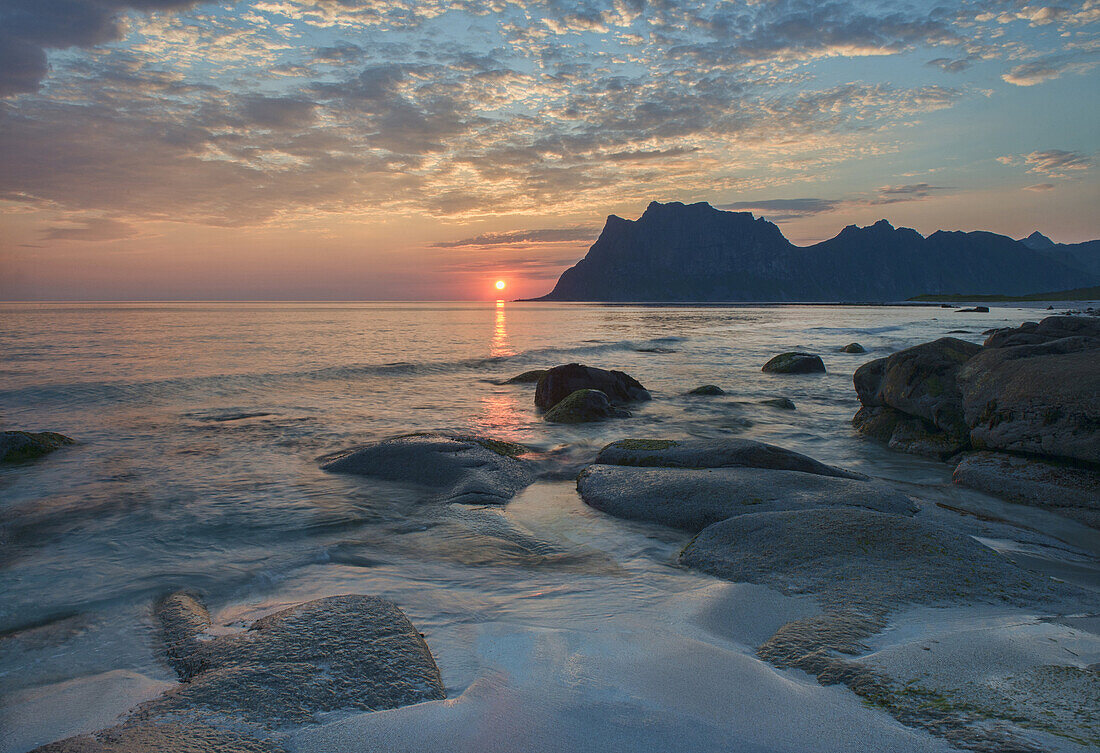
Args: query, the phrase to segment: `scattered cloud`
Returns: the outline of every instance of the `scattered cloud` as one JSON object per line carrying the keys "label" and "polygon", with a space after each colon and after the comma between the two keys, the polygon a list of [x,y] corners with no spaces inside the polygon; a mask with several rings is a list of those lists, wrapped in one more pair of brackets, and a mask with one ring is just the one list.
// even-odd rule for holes
{"label": "scattered cloud", "polygon": [[1030,166],[1028,172],[1044,174],[1053,177],[1066,177],[1068,171],[1079,171],[1088,169],[1093,166],[1093,161],[1089,156],[1076,152],[1053,149],[1033,152],[1024,156],[1024,162]]}
{"label": "scattered cloud", "polygon": [[48,227],[41,234],[41,240],[88,241],[100,241],[117,240],[132,237],[136,231],[131,225],[117,220],[102,218],[90,218],[70,224]]}
{"label": "scattered cloud", "polygon": [[742,201],[721,205],[717,208],[734,211],[752,211],[775,222],[780,222],[815,215],[856,208],[923,200],[935,193],[953,190],[947,187],[935,186],[925,183],[882,187],[874,194],[854,197],[830,199],[817,198],[777,199],[754,201]]}
{"label": "scattered cloud", "polygon": [[440,242],[432,244],[434,248],[485,247],[504,245],[554,244],[573,242],[592,242],[599,233],[599,229],[590,227],[571,227],[569,228],[557,228],[509,231],[483,234],[454,241]]}
{"label": "scattered cloud", "polygon": [[1055,188],[1055,185],[1050,183],[1041,183],[1024,187],[1024,190],[1035,192],[1044,192],[1052,190]]}

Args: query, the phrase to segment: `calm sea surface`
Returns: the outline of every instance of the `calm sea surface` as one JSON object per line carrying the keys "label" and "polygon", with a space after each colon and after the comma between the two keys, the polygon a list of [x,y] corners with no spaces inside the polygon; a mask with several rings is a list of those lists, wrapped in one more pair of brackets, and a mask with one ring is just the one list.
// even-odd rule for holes
{"label": "calm sea surface", "polygon": [[[868,360],[948,333],[980,343],[983,330],[1037,318],[1035,309],[996,308],[987,314],[928,307],[664,307],[531,304],[385,304],[11,304],[0,306],[0,421],[5,429],[62,431],[80,442],[41,462],[0,469],[0,634],[48,624],[42,639],[0,642],[0,691],[13,692],[121,669],[165,680],[169,675],[156,661],[147,613],[152,599],[178,586],[200,589],[226,621],[278,603],[342,592],[379,593],[397,599],[428,637],[452,696],[478,677],[485,655],[468,649],[466,625],[499,620],[523,626],[607,618],[645,602],[650,589],[672,593],[704,580],[670,566],[682,537],[607,519],[579,503],[568,480],[602,445],[619,438],[739,435],[778,443],[824,460],[909,484],[940,486],[950,479],[947,465],[889,452],[853,433],[848,422],[858,406],[851,384],[852,371]],[[539,498],[521,495],[505,512],[457,511],[449,517],[423,508],[411,493],[319,471],[317,457],[389,435],[422,430],[473,431],[554,451],[561,468]],[[627,371],[655,396],[629,419],[579,426],[545,425],[534,410],[532,386],[492,383],[520,372],[574,361]],[[772,355],[797,348],[822,354],[828,375],[772,376],[759,370]],[[719,398],[684,398],[683,392],[710,382],[729,393]],[[786,412],[758,402],[774,395],[792,398],[798,410]],[[869,349],[864,356],[836,352],[853,340]],[[618,572],[598,597],[591,584]]]}

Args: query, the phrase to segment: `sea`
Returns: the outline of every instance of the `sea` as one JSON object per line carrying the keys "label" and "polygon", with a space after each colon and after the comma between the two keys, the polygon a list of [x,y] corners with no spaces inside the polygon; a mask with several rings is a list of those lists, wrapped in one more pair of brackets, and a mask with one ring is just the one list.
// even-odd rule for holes
{"label": "sea", "polygon": [[[849,691],[775,669],[755,658],[752,649],[786,620],[813,608],[802,598],[776,599],[757,586],[724,583],[675,565],[688,534],[606,517],[580,502],[573,479],[604,445],[621,438],[745,437],[774,443],[887,481],[953,509],[976,505],[979,494],[951,486],[948,464],[894,452],[852,431],[854,370],[866,361],[945,335],[980,343],[987,332],[1052,313],[1013,305],[968,313],[936,305],[854,306],[813,305],[676,306],[497,303],[37,303],[0,305],[0,424],[5,430],[58,431],[78,442],[37,462],[0,468],[0,753],[15,753],[67,735],[110,726],[133,704],[170,686],[174,678],[159,656],[150,605],[178,587],[202,593],[220,630],[233,630],[278,607],[339,593],[377,594],[396,601],[423,634],[441,669],[449,700],[385,712],[336,715],[286,734],[291,750],[945,750],[943,742],[867,709]],[[502,509],[440,509],[415,488],[322,472],[318,458],[393,435],[423,431],[475,433],[526,444],[552,458],[545,477]],[[519,372],[571,362],[626,371],[651,391],[654,400],[631,407],[633,417],[583,425],[548,425],[535,409],[532,385],[501,383]],[[760,370],[770,357],[792,349],[820,354],[828,370],[824,375],[771,375]],[[718,384],[726,395],[701,398],[684,393],[702,384]],[[772,397],[790,398],[795,411],[761,403]],[[865,346],[865,355],[839,352],[851,341]]]}

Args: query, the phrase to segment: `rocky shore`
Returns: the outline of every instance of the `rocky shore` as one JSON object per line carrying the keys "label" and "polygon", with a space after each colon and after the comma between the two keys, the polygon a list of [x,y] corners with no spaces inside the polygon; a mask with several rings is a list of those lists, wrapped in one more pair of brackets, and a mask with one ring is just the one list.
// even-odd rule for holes
{"label": "rocky shore", "polygon": [[[871,709],[962,750],[1037,753],[1055,742],[1072,752],[1100,745],[1100,636],[1095,627],[1096,592],[994,549],[988,542],[1016,539],[1088,558],[1097,555],[989,516],[961,516],[937,504],[934,490],[869,476],[780,446],[750,439],[646,436],[636,413],[661,396],[622,371],[571,363],[527,372],[495,384],[535,390],[529,410],[551,425],[612,421],[624,437],[589,455],[574,484],[589,515],[678,543],[671,568],[720,583],[759,586],[778,600],[801,599],[812,606],[774,621],[750,647],[772,672],[800,669],[824,685],[843,685]],[[345,593],[283,606],[242,626],[217,623],[198,588],[161,594],[149,606],[158,656],[179,683],[134,707],[116,725],[38,747],[38,753],[127,753],[146,750],[293,751],[296,731],[323,724],[336,712],[371,714],[444,700],[449,693],[431,647],[395,601],[372,595]],[[1095,529],[1100,523],[1100,320],[1062,316],[990,333],[983,347],[948,336],[870,361],[855,371],[854,387],[862,406],[853,421],[859,431],[899,449],[955,463],[954,482],[1014,503],[1035,506]],[[561,469],[551,452],[476,433],[435,431],[401,434],[318,458],[324,472],[399,487],[431,516],[423,536],[443,536],[449,525],[475,529],[485,542],[483,555],[466,553],[465,564],[569,567],[599,559],[565,541],[556,549],[501,513],[534,488],[560,483]],[[816,383],[827,370],[821,356],[793,350],[764,363],[758,378]],[[1002,615],[1055,627],[1043,635],[1082,648],[1053,656],[1038,639],[1021,639]],[[7,432],[4,459],[68,444],[64,437]],[[728,393],[715,384],[674,392],[685,403],[708,404]],[[775,412],[796,409],[789,397],[763,400]],[[352,543],[327,555],[356,564]],[[857,342],[832,350],[847,355],[866,352]],[[915,634],[881,649],[886,635]],[[983,654],[975,648],[984,640],[999,648]],[[749,618],[735,613],[721,616],[727,623]]]}

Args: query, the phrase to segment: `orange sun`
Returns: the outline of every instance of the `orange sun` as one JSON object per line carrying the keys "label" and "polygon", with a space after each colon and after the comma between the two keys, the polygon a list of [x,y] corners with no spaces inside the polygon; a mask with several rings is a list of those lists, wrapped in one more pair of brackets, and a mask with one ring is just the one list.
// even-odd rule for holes
{"label": "orange sun", "polygon": [[495,286],[497,290],[502,290],[505,288],[506,284],[504,280],[500,280],[496,281]]}

